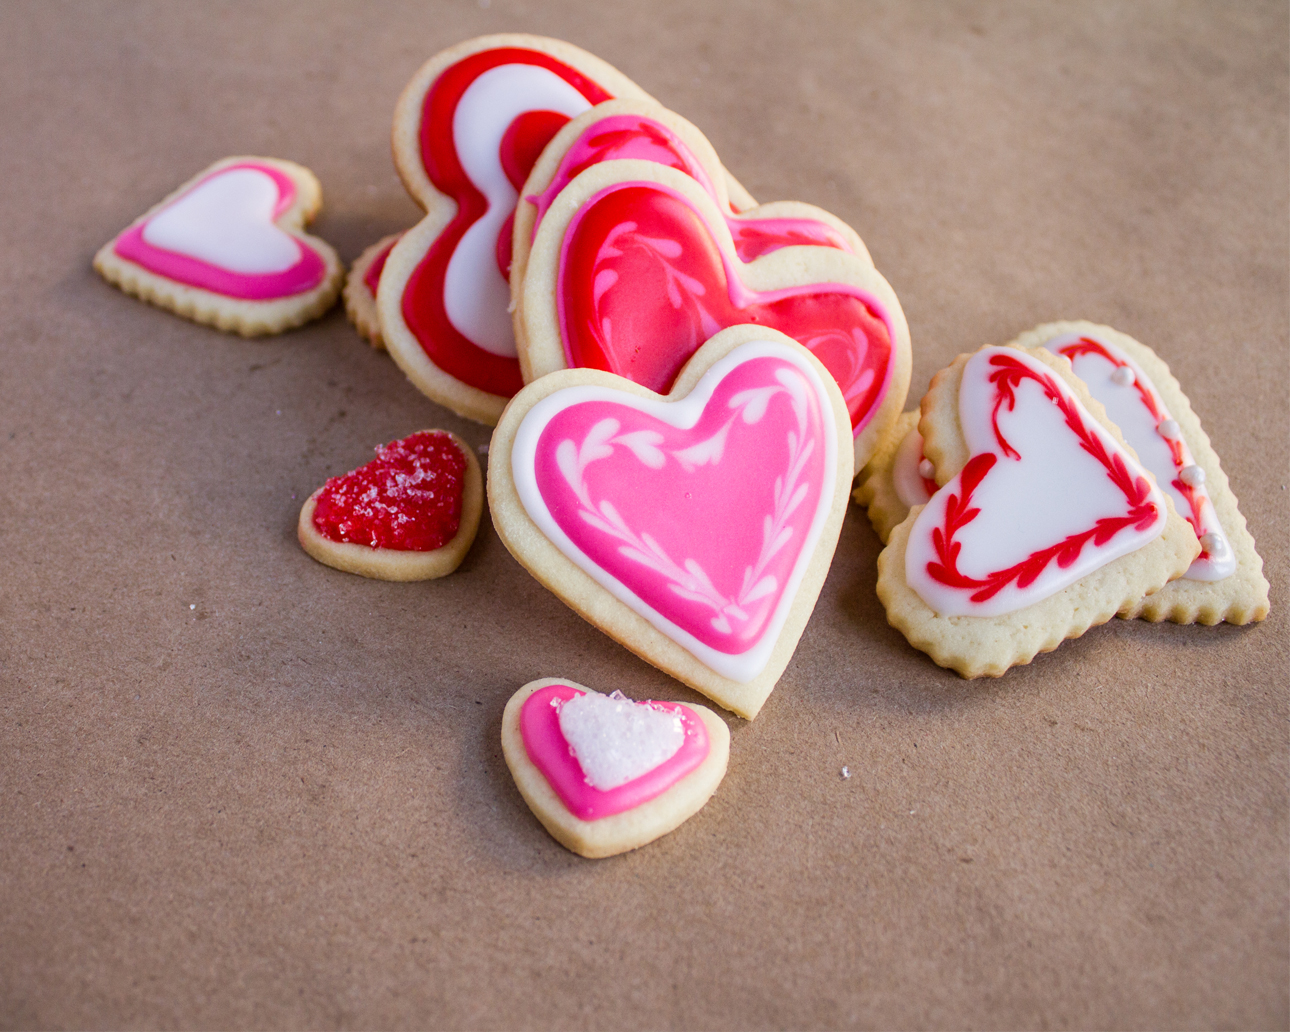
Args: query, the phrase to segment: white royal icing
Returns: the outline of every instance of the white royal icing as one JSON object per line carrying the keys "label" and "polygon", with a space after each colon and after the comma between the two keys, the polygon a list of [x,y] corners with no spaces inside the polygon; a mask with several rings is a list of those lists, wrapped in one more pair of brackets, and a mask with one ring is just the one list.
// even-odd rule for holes
{"label": "white royal icing", "polygon": [[[1016,408],[998,405],[998,429],[1020,457],[1007,455],[996,438],[993,422],[996,396],[990,360],[996,353],[1018,361],[1055,382],[1066,401],[1074,405],[1086,430],[1099,439],[1109,455],[1118,453],[1133,477],[1143,476],[1143,470],[1088,413],[1053,371],[1014,348],[985,348],[974,355],[964,367],[959,399],[959,417],[970,456],[993,453],[997,461],[972,494],[970,506],[980,512],[956,532],[958,571],[977,580],[1011,568],[1037,553],[1092,528],[1100,519],[1120,517],[1126,512],[1126,498],[1110,479],[1105,466],[1084,449],[1062,413],[1033,379],[1025,378],[1015,387]],[[944,525],[949,498],[963,496],[960,473],[936,493],[914,522],[906,550],[906,582],[940,616],[1000,616],[1039,602],[1111,561],[1143,546],[1162,532],[1166,518],[1163,498],[1154,486],[1149,494],[1159,513],[1149,530],[1122,529],[1101,546],[1089,540],[1068,567],[1053,560],[1024,588],[1015,580],[984,601],[971,601],[973,590],[944,584],[928,573],[928,564],[939,561],[932,532]]]}
{"label": "white royal icing", "polygon": [[488,202],[487,212],[464,233],[447,266],[444,283],[444,307],[449,320],[460,333],[483,350],[504,357],[517,356],[510,312],[510,289],[496,262],[498,234],[514,209],[518,195],[502,168],[499,151],[502,139],[512,122],[525,112],[548,110],[574,117],[591,106],[580,92],[554,72],[536,65],[516,64],[494,67],[478,76],[460,97],[453,119],[453,142],[465,174]]}
{"label": "white royal icing", "polygon": [[559,710],[559,726],[589,784],[598,791],[609,791],[636,779],[664,763],[679,751],[684,742],[684,726],[678,714],[635,703],[618,692],[608,696],[593,692],[586,692],[561,703]]}
{"label": "white royal icing", "polygon": [[142,239],[152,247],[197,259],[231,272],[246,275],[262,275],[283,272],[298,263],[302,254],[298,242],[273,223],[273,214],[280,195],[274,179],[263,171],[242,167],[211,176],[152,217],[142,231]]}
{"label": "white royal icing", "polygon": [[[1177,512],[1185,518],[1192,518],[1191,504],[1173,483],[1177,478],[1196,491],[1200,512],[1198,535],[1206,552],[1194,561],[1184,576],[1190,580],[1215,581],[1228,577],[1235,571],[1236,561],[1206,488],[1204,471],[1196,465],[1180,427],[1149,377],[1126,352],[1094,334],[1064,334],[1045,342],[1044,347],[1054,354],[1061,354],[1060,349],[1086,338],[1094,341],[1125,366],[1117,366],[1102,356],[1089,352],[1073,355],[1072,366],[1076,375],[1085,382],[1093,396],[1106,407],[1108,416],[1119,428],[1142,462],[1153,475],[1158,485],[1171,499]],[[1149,392],[1163,419],[1158,423],[1137,392],[1139,386]],[[1181,443],[1182,463],[1176,464],[1168,442]],[[1223,543],[1215,551],[1204,544],[1206,538]]]}

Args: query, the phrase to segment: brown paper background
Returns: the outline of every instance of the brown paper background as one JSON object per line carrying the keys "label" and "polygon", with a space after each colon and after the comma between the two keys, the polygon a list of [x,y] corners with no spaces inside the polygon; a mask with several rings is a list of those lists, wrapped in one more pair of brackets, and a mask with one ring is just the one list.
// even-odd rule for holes
{"label": "brown paper background", "polygon": [[[0,1016],[0,1026],[678,1028],[957,1027],[1284,1027],[1288,1024],[1287,359],[1290,340],[1290,20],[1285,3],[1018,4],[421,2],[402,4],[0,6]],[[343,575],[309,560],[293,539],[299,502],[325,478],[365,462],[375,444],[429,425],[483,445],[490,433],[423,400],[387,358],[362,344],[339,310],[299,332],[251,342],[190,324],[114,291],[89,269],[92,252],[133,218],[214,159],[242,152],[294,158],[320,175],[327,207],[315,226],[346,258],[415,217],[388,158],[388,124],[399,89],[428,55],[465,37],[504,29],[554,34],[597,52],[707,132],[727,164],[759,199],[798,198],[825,206],[858,228],[902,300],[914,338],[914,396],[953,355],[1059,317],[1104,320],[1150,344],[1173,366],[1215,442],[1267,564],[1274,612],[1261,627],[1212,629],[1115,621],[999,680],[970,683],[937,668],[888,627],[874,591],[877,538],[853,506],[816,612],[780,685],[755,723],[734,720],[730,773],[709,806],[677,832],[631,855],[590,863],[557,846],[525,809],[500,757],[499,714],[519,684],[553,674],[640,697],[696,698],[585,624],[521,571],[486,520],[461,571],[440,582],[398,586]]]}

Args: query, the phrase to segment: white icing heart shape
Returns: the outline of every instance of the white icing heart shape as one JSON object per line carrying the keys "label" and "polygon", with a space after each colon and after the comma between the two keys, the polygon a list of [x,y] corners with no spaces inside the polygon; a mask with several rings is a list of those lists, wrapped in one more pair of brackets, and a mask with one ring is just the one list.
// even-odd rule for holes
{"label": "white icing heart shape", "polygon": [[941,616],[999,616],[1030,606],[1161,535],[1168,515],[1165,499],[1143,467],[1090,415],[1066,384],[1042,363],[1015,349],[998,347],[979,350],[964,366],[959,397],[959,420],[971,457],[960,473],[938,491],[914,520],[906,552],[906,583]]}

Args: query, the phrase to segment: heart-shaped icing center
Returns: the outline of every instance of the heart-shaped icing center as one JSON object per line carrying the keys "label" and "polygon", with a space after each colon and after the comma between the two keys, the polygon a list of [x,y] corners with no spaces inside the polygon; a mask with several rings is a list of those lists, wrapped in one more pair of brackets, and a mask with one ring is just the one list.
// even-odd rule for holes
{"label": "heart-shaped icing center", "polygon": [[590,821],[632,809],[660,795],[702,763],[710,751],[707,730],[699,716],[684,705],[654,702],[634,703],[619,694],[605,696],[564,685],[549,685],[533,693],[524,703],[520,715],[520,729],[526,753],[570,811],[580,819]]}
{"label": "heart-shaped icing center", "polygon": [[442,431],[423,431],[379,448],[375,460],[343,476],[329,479],[318,496],[313,516],[315,530],[330,541],[405,551],[429,552],[440,548],[457,535],[462,513],[467,461],[452,436]]}
{"label": "heart-shaped icing center", "polygon": [[124,232],[113,247],[118,255],[174,281],[240,299],[269,300],[305,292],[319,285],[326,273],[325,261],[312,248],[274,223],[296,198],[296,188],[290,177],[272,165],[243,162],[215,171],[139,225]]}
{"label": "heart-shaped icing center", "polygon": [[519,425],[511,454],[515,487],[530,518],[563,553],[611,593],[715,671],[742,684],[752,680],[766,664],[827,517],[836,485],[837,433],[826,387],[807,358],[777,342],[752,342],[740,346],[710,368],[686,398],[672,402],[638,396],[607,386],[583,385],[557,390],[533,406]]}
{"label": "heart-shaped icing center", "polygon": [[958,417],[971,457],[961,472],[934,495],[915,520],[906,549],[906,582],[941,616],[996,616],[1012,612],[1046,598],[1111,561],[1143,546],[1162,532],[1167,516],[1164,499],[1142,468],[1087,411],[1061,379],[1040,362],[1013,348],[984,348],[963,367]]}
{"label": "heart-shaped icing center", "polygon": [[749,322],[775,327],[806,346],[834,377],[842,390],[855,433],[863,429],[884,395],[892,368],[893,332],[878,301],[855,287],[826,283],[758,293],[744,286],[734,259],[725,253],[701,213],[682,194],[656,183],[628,182],[612,186],[591,197],[570,223],[563,240],[557,287],[558,316],[568,366],[609,370],[659,392],[667,390],[686,361],[707,340],[725,327]]}

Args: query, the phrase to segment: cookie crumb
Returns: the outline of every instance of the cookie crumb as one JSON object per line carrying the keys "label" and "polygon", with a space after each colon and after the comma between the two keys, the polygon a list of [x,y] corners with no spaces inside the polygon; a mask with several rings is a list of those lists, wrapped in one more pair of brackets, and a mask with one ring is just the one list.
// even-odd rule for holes
{"label": "cookie crumb", "polygon": [[852,776],[848,766],[843,766],[841,769],[841,777],[844,779],[848,779]]}
{"label": "cookie crumb", "polygon": [[190,611],[196,609],[195,604],[190,604],[189,609],[190,607]]}

